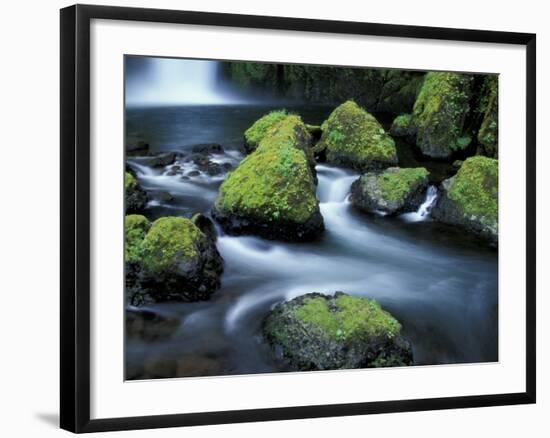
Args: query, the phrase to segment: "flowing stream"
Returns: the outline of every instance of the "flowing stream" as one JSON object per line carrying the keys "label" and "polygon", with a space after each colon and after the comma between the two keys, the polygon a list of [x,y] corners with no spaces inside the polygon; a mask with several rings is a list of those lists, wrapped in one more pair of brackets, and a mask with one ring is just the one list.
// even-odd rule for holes
{"label": "flowing stream", "polygon": [[[266,240],[252,236],[228,236],[219,231],[217,246],[225,261],[222,286],[208,302],[155,304],[147,308],[177,319],[180,326],[171,338],[152,342],[128,340],[126,345],[128,378],[239,374],[285,371],[261,337],[261,322],[274,304],[313,291],[331,293],[340,290],[351,294],[375,298],[402,323],[404,335],[412,342],[415,361],[417,365],[498,361],[497,284],[497,253],[465,237],[464,233],[431,221],[428,214],[437,197],[437,187],[431,186],[419,211],[395,218],[367,215],[356,212],[348,200],[350,185],[359,176],[350,170],[319,164],[317,194],[326,229],[321,241],[309,243],[286,243]],[[226,152],[212,156],[212,160],[236,166],[243,156],[240,150],[243,130],[270,108],[253,106],[203,106],[134,109],[128,112],[128,135],[147,135],[160,150],[189,151],[189,145],[202,142],[220,142]],[[193,164],[180,163],[192,177],[169,176],[168,168],[153,169],[140,163],[138,159],[129,159],[144,189],[168,192],[172,196],[169,201],[155,200],[149,204],[148,215],[153,218],[165,215],[189,216],[195,212],[208,213],[225,175],[210,176],[202,172],[193,172]],[[307,123],[319,123],[331,109],[296,107],[295,111],[301,114]]]}
{"label": "flowing stream", "polygon": [[[457,230],[431,221],[429,215],[438,195],[436,184],[453,173],[447,164],[432,162],[418,162],[405,142],[396,140],[400,167],[426,166],[433,181],[419,210],[393,218],[357,213],[348,200],[350,185],[358,176],[354,171],[317,164],[318,181],[317,194],[327,230],[319,241],[307,243],[284,243],[251,236],[227,236],[218,229],[217,246],[226,263],[221,288],[208,301],[191,303],[161,303],[141,308],[170,319],[173,332],[169,338],[152,340],[126,338],[126,377],[130,379],[259,373],[285,371],[261,336],[262,320],[276,303],[313,291],[328,293],[340,291],[376,299],[401,322],[403,335],[412,342],[415,365],[498,361],[498,272],[497,253]],[[244,131],[256,120],[269,111],[281,107],[281,102],[259,105],[243,99],[218,81],[219,64],[214,62],[138,57],[126,57],[126,142],[144,140],[150,144],[152,152],[173,151],[189,154],[194,144],[215,142],[223,145],[224,151],[210,156],[210,161],[225,167],[223,172],[212,175],[185,159],[177,160],[178,174],[171,172],[173,164],[163,168],[152,168],[138,158],[129,158],[128,163],[137,174],[139,182],[151,195],[146,214],[151,219],[168,215],[190,216],[197,211],[208,214],[228,168],[237,166],[243,155],[241,151]],[[284,106],[301,116],[306,123],[321,124],[334,108],[311,105]]]}

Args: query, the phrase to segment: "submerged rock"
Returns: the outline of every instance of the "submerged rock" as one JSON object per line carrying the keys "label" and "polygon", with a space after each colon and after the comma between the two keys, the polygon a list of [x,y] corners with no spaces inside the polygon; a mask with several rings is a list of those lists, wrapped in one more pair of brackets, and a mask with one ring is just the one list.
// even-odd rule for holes
{"label": "submerged rock", "polygon": [[442,194],[432,212],[432,217],[438,221],[453,225],[458,225],[475,234],[480,235],[495,245],[498,241],[498,160],[480,156],[475,156],[465,160],[456,175],[442,183]]}
{"label": "submerged rock", "polygon": [[416,211],[423,201],[428,184],[428,171],[424,168],[401,168],[395,167],[388,169],[381,174],[368,173],[355,180],[351,187],[351,202],[360,210],[371,213],[380,213],[392,215],[407,212]]}
{"label": "submerged rock", "polygon": [[125,209],[126,213],[137,213],[141,212],[145,209],[147,202],[147,196],[144,190],[140,186],[135,176],[129,172],[125,172]]}
{"label": "submerged rock", "polygon": [[413,361],[411,345],[400,335],[401,325],[392,315],[382,309],[375,300],[347,295],[337,291],[333,297],[316,293],[307,294],[277,305],[265,319],[263,327],[263,333],[276,352],[280,352],[293,370],[319,370],[398,366],[412,365]]}
{"label": "submerged rock", "polygon": [[189,219],[178,217],[163,217],[152,223],[145,234],[147,226],[141,218],[127,218],[126,222],[135,222],[136,226],[126,226],[126,252],[127,262],[131,262],[131,270],[127,272],[127,292],[131,304],[139,304],[150,301],[190,301],[205,300],[220,287],[220,277],[223,270],[223,260],[216,248],[214,240],[211,235],[206,235]]}
{"label": "submerged rock", "polygon": [[125,263],[135,264],[140,262],[141,256],[141,244],[151,226],[150,221],[145,216],[136,214],[130,214],[125,217]]}
{"label": "submerged rock", "polygon": [[126,143],[126,154],[129,156],[144,156],[150,154],[150,144],[143,140],[139,140],[133,139]]}
{"label": "submerged rock", "polygon": [[147,192],[147,196],[150,201],[158,201],[162,203],[169,203],[173,201],[174,201],[174,199],[173,195],[166,191],[155,190]]}
{"label": "submerged rock", "polygon": [[328,163],[349,167],[361,171],[380,170],[397,164],[397,153],[393,139],[387,134],[375,117],[362,109],[354,101],[347,101],[334,110],[322,126],[323,134],[315,149],[316,154],[324,151]]}
{"label": "submerged rock", "polygon": [[126,336],[131,339],[135,339],[148,342],[166,339],[172,336],[180,326],[180,320],[177,318],[164,316],[156,312],[149,310],[131,308],[127,308],[125,312],[126,320]]}
{"label": "submerged rock", "polygon": [[431,72],[426,75],[412,113],[412,120],[416,136],[416,144],[424,156],[439,159],[449,159],[456,152],[464,151],[471,144],[471,135],[465,131],[466,118],[470,109],[469,103],[472,93],[473,76],[465,74],[435,72]]}
{"label": "submerged rock", "polygon": [[320,213],[318,201],[315,194],[315,180],[311,166],[303,149],[307,140],[303,134],[310,135],[301,128],[302,123],[297,116],[289,116],[270,131],[269,135],[264,137],[257,149],[242,161],[238,167],[228,175],[221,187],[212,211],[213,216],[227,232],[237,234],[257,234],[269,239],[292,240],[310,240],[317,237],[324,229],[323,219]]}
{"label": "submerged rock", "polygon": [[284,110],[276,110],[278,111],[273,111],[265,115],[259,119],[249,128],[244,132],[244,147],[247,153],[251,153],[258,147],[260,143],[273,127],[286,118],[289,114]]}

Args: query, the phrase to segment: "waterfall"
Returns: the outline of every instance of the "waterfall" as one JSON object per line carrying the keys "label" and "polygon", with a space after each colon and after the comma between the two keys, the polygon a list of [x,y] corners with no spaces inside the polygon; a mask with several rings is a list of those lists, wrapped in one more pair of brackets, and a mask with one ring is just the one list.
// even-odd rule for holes
{"label": "waterfall", "polygon": [[437,199],[438,193],[436,186],[430,185],[428,188],[425,199],[416,212],[406,213],[400,216],[406,221],[409,222],[418,222],[424,220],[428,218],[431,211],[434,206]]}
{"label": "waterfall", "polygon": [[200,105],[237,104],[242,103],[236,96],[222,85],[219,80],[219,62],[207,60],[193,60],[169,58],[131,57],[126,66],[126,104],[132,106],[167,105]]}

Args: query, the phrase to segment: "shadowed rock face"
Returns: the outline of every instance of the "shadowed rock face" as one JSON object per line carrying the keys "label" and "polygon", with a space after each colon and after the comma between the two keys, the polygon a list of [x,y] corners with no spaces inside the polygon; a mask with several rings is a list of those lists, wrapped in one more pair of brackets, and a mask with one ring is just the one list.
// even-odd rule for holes
{"label": "shadowed rock face", "polygon": [[351,185],[351,201],[353,205],[362,211],[370,213],[380,213],[392,215],[407,212],[416,211],[422,202],[428,185],[428,171],[424,168],[402,168],[388,168],[385,172],[379,174],[369,173],[362,176]]}
{"label": "shadowed rock face", "polygon": [[437,220],[448,224],[460,226],[472,233],[482,236],[494,244],[498,244],[498,160],[481,156],[477,156],[466,159],[455,176],[444,181],[442,185],[442,195],[432,212],[432,217]]}
{"label": "shadowed rock face", "polygon": [[140,213],[145,209],[147,202],[147,196],[144,190],[140,186],[137,180],[130,172],[125,172],[125,210],[127,214],[136,213]]}
{"label": "shadowed rock face", "polygon": [[338,291],[333,297],[316,293],[307,294],[277,305],[264,321],[263,330],[265,336],[281,359],[287,362],[292,369],[301,370],[323,370],[349,368],[399,366],[413,365],[411,345],[400,334],[401,326],[395,318],[385,311],[373,300],[348,295]]}

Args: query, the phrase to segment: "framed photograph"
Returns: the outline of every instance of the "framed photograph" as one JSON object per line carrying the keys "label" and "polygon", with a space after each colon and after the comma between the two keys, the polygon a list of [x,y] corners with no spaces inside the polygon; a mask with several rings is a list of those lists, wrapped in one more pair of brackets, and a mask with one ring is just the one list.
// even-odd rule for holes
{"label": "framed photograph", "polygon": [[74,432],[87,432],[535,403],[535,34],[147,9],[76,5],[61,10],[61,427]]}

